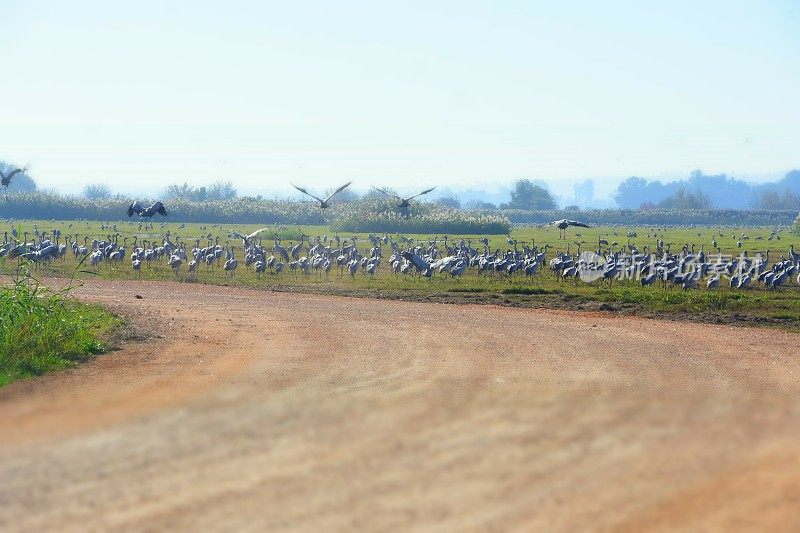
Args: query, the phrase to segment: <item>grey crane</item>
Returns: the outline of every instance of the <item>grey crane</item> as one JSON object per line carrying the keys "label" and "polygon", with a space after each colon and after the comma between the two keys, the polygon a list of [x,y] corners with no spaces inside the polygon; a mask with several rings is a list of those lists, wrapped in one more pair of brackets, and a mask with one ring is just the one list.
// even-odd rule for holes
{"label": "grey crane", "polygon": [[414,195],[407,197],[402,197],[396,194],[386,190],[373,186],[372,188],[379,192],[384,193],[382,194],[395,198],[400,202],[397,205],[399,209],[403,210],[407,210],[410,206],[410,200],[429,193],[436,189],[436,187],[432,187],[424,190]]}
{"label": "grey crane", "polygon": [[248,235],[244,235],[236,231],[232,231],[229,233],[229,237],[234,237],[242,239],[243,244],[245,247],[249,246],[254,239],[261,233],[270,229],[266,227],[257,230],[253,232]]}
{"label": "grey crane", "polygon": [[0,168],[0,185],[4,186],[6,197],[7,195],[7,191],[12,179],[15,175],[26,171],[28,168],[16,168],[8,173],[6,173]]}
{"label": "grey crane", "polygon": [[566,239],[566,229],[571,226],[579,227],[590,228],[591,226],[583,222],[565,219],[549,222],[548,226],[555,226],[559,228],[560,232],[560,238]]}
{"label": "grey crane", "polygon": [[351,185],[353,181],[350,181],[341,186],[330,194],[324,199],[318,197],[308,192],[307,189],[298,186],[293,183],[290,184],[296,189],[306,195],[318,201],[321,209],[325,209],[330,207],[330,203],[333,197]]}
{"label": "grey crane", "polygon": [[145,207],[137,200],[136,200],[130,204],[127,211],[128,216],[130,217],[135,213],[141,218],[151,219],[155,214],[160,214],[163,216],[167,216],[167,212],[162,202],[161,201],[157,201],[149,207]]}

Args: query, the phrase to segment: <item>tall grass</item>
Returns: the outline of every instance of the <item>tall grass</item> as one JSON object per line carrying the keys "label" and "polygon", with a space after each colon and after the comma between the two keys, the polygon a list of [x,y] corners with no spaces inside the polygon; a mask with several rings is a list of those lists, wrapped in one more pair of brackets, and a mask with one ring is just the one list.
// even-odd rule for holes
{"label": "tall grass", "polygon": [[103,337],[118,323],[118,319],[100,307],[82,304],[69,296],[73,286],[57,291],[44,287],[26,271],[24,265],[18,265],[10,285],[0,287],[0,387],[22,378],[40,375],[47,372],[72,366],[104,351]]}
{"label": "tall grass", "polygon": [[368,232],[434,233],[456,235],[506,235],[510,229],[510,223],[502,214],[454,209],[431,203],[416,203],[410,209],[408,217],[400,213],[394,203],[381,200],[365,199],[358,202],[353,202],[341,208],[336,217],[331,221],[331,228],[335,231]]}

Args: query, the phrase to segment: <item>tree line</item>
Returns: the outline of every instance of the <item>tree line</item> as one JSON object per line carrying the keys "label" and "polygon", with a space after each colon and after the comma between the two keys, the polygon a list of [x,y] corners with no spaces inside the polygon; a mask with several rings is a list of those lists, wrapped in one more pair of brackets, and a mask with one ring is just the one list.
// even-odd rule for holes
{"label": "tree line", "polygon": [[[800,170],[791,170],[781,179],[773,182],[758,184],[745,181],[724,174],[708,175],[697,169],[686,179],[665,182],[633,176],[622,181],[611,196],[617,206],[623,209],[745,209],[768,210],[800,210]],[[546,211],[559,209],[558,201],[544,181],[521,178],[514,183],[507,202],[496,204],[477,199],[462,203],[457,194],[446,194],[431,201],[452,209],[486,210],[533,210]],[[219,179],[207,185],[195,187],[187,182],[168,185],[159,196],[166,201],[179,200],[199,202],[231,200],[240,196],[231,180]],[[92,200],[123,199],[124,195],[116,194],[104,183],[89,183],[84,188],[81,195]],[[27,171],[17,174],[6,191],[10,194],[37,191],[37,185]],[[576,199],[582,199],[582,205],[591,205],[595,185],[591,179],[574,185]],[[381,195],[375,191],[367,191],[362,195],[348,188],[337,197],[338,202],[345,203]],[[0,168],[6,173],[16,167],[0,160]],[[575,206],[567,205],[566,210]]]}
{"label": "tree line", "polygon": [[757,209],[796,210],[800,209],[800,170],[793,170],[785,174],[783,178],[774,182],[757,184],[734,178],[725,174],[707,175],[696,169],[687,179],[664,182],[636,177],[629,177],[618,186],[613,196],[617,205],[623,208],[634,209],[672,208],[687,209]]}

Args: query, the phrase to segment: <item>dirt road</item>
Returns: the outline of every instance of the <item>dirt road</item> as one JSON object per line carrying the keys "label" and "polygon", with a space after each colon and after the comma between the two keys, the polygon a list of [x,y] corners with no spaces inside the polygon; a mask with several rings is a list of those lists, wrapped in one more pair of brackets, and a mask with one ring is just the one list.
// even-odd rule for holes
{"label": "dirt road", "polygon": [[160,337],[100,357],[79,368],[0,388],[0,531],[136,529],[141,530],[493,530],[692,529],[800,531],[800,336],[786,332],[571,313],[476,306],[456,306],[274,293],[189,284],[93,281],[81,290],[82,298],[106,304]]}

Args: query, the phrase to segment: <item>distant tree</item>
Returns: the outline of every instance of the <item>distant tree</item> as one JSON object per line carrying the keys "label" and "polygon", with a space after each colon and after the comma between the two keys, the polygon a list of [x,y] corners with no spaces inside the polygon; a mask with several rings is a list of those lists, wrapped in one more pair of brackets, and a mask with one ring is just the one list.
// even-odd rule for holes
{"label": "distant tree", "polygon": [[588,179],[582,182],[574,184],[573,187],[574,201],[579,205],[587,207],[592,205],[594,202],[595,188],[593,179]]}
{"label": "distant tree", "polygon": [[663,183],[657,180],[649,181],[639,177],[629,177],[619,184],[613,196],[615,201],[621,208],[635,209],[645,202],[651,202],[656,203],[675,193],[678,189],[687,187],[685,182],[676,182]]}
{"label": "distant tree", "polygon": [[237,197],[238,192],[230,180],[227,181],[217,180],[208,187],[207,192],[207,200],[225,200],[232,199]]}
{"label": "distant tree", "polygon": [[186,182],[183,184],[173,184],[168,186],[163,192],[162,197],[167,200],[182,199],[193,200],[197,191],[194,187],[190,186]]}
{"label": "distant tree", "polygon": [[[388,196],[378,191],[371,187],[368,191],[363,194],[362,198],[366,200],[371,200],[378,199],[385,200],[389,198]],[[383,190],[392,194],[398,194],[395,188],[387,187],[379,187]]]}
{"label": "distant tree", "polygon": [[619,206],[625,208],[634,208],[649,200],[643,197],[648,184],[647,180],[634,176],[626,179],[618,186],[613,196],[614,199]]}
{"label": "distant tree", "polygon": [[783,179],[778,182],[777,185],[787,188],[792,191],[796,194],[800,194],[800,169],[796,169],[786,173]]}
{"label": "distant tree", "polygon": [[672,195],[662,200],[658,203],[658,207],[664,208],[685,209],[707,209],[711,207],[711,202],[709,196],[701,191],[697,191],[693,193],[681,188]]}
{"label": "distant tree", "polygon": [[[17,192],[34,192],[37,190],[37,186],[34,180],[28,175],[27,171],[22,171],[24,172],[17,173],[12,179],[8,187],[2,192],[11,194]],[[19,167],[0,161],[0,170],[7,174]]]}
{"label": "distant tree", "polygon": [[752,196],[753,190],[752,185],[744,181],[736,179],[725,174],[708,175],[699,170],[694,170],[687,181],[676,182],[680,187],[704,193],[715,207],[737,209],[749,207],[749,200]]}
{"label": "distant tree", "polygon": [[[337,194],[335,198],[336,198],[337,203],[349,203],[357,201],[360,197],[358,193],[351,188],[347,188]],[[334,188],[330,188],[325,190],[325,197],[326,197],[335,191],[338,186]]]}
{"label": "distant tree", "polygon": [[452,195],[445,195],[447,196],[442,196],[435,200],[436,203],[443,206],[455,209],[461,209],[461,204],[460,200],[456,197]]}
{"label": "distant tree", "polygon": [[84,187],[83,192],[83,196],[90,199],[109,199],[112,195],[110,188],[106,185],[101,183],[95,183],[93,184],[88,184]]}
{"label": "distant tree", "polygon": [[514,188],[511,193],[510,201],[504,207],[515,209],[532,210],[530,209],[543,210],[557,209],[557,205],[553,196],[548,190],[539,185],[534,185],[529,179],[520,179],[515,184]]}
{"label": "distant tree", "polygon": [[198,187],[191,186],[187,183],[169,185],[163,192],[164,199],[184,199],[199,202],[215,200],[227,200],[236,198],[238,193],[231,181],[224,181],[218,180],[210,185]]}
{"label": "distant tree", "polygon": [[468,209],[491,210],[497,209],[496,205],[492,203],[477,199],[473,199],[466,202],[465,207]]}
{"label": "distant tree", "polygon": [[761,194],[756,207],[765,210],[789,210],[800,209],[800,197],[791,190],[787,189],[782,193],[770,190],[766,191]]}

